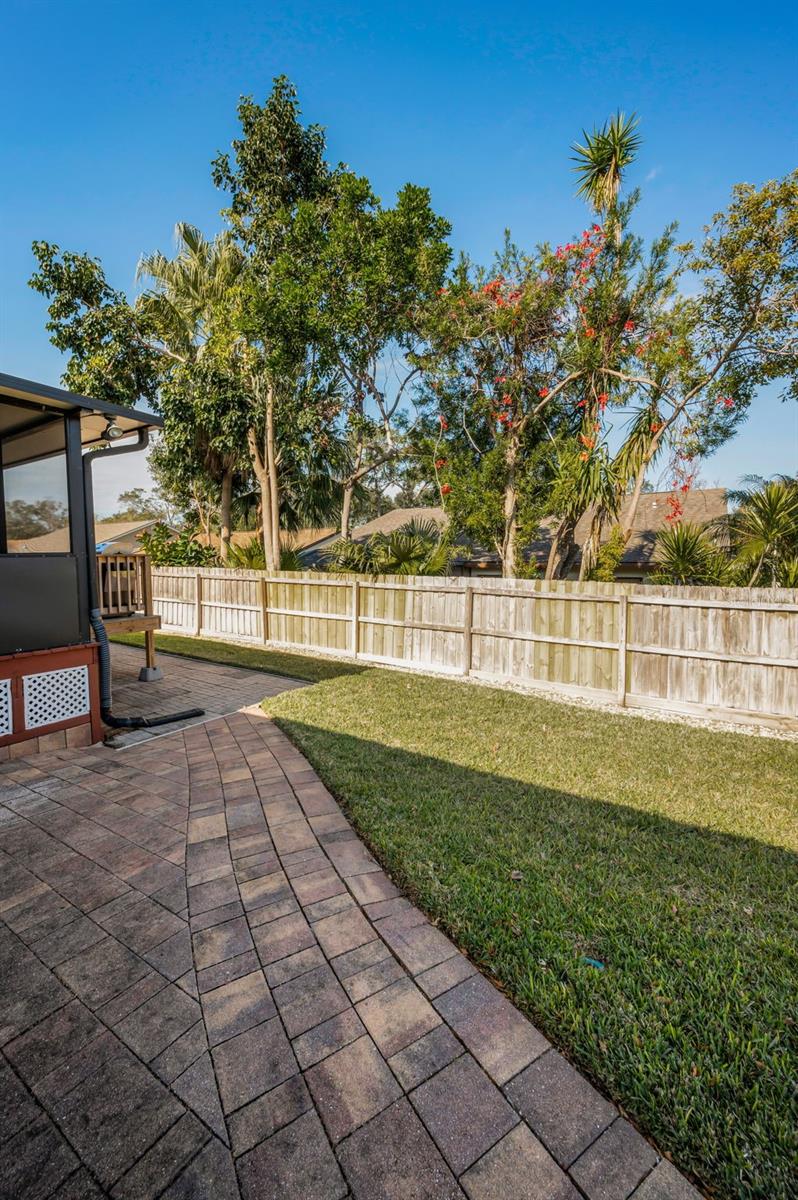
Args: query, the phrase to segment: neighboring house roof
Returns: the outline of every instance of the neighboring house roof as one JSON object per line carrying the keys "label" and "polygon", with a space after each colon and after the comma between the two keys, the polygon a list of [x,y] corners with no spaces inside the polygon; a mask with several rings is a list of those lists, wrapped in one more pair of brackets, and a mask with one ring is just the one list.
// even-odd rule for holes
{"label": "neighboring house roof", "polygon": [[[431,521],[442,528],[448,523],[448,516],[443,508],[431,506],[392,509],[371,520],[353,529],[351,535],[352,541],[361,542],[378,533],[387,535],[412,521],[420,522]],[[303,553],[316,557],[340,538],[339,529],[329,531],[327,535],[303,546]]]}
{"label": "neighboring house roof", "polygon": [[[96,522],[94,527],[95,533],[95,543],[97,547],[110,545],[123,540],[135,541],[143,533],[158,523],[158,519],[149,519],[142,521]],[[10,552],[52,553],[68,553],[70,549],[70,540],[69,527],[64,527],[36,537],[21,539],[9,539],[8,548]]]}
{"label": "neighboring house roof", "polygon": [[[669,511],[667,501],[672,492],[653,492],[641,494],[631,534],[621,561],[625,564],[650,565],[655,559],[657,535],[671,526],[666,517]],[[701,525],[727,514],[727,494],[724,488],[693,489],[680,496],[682,507],[681,521]],[[593,510],[580,518],[575,531],[575,540],[580,546],[587,537]],[[631,503],[631,498],[627,496],[622,505],[618,523],[623,524]],[[602,541],[607,538],[614,522],[605,528]]]}
{"label": "neighboring house roof", "polygon": [[[626,566],[651,566],[656,560],[656,536],[668,527],[668,499],[671,491],[643,493],[640,498],[631,535],[620,563]],[[692,489],[680,497],[683,506],[682,521],[703,525],[725,515],[727,511],[727,494],[724,488]],[[548,556],[553,532],[559,522],[554,518],[546,518],[541,523],[538,537],[529,547],[531,553],[543,566]],[[498,561],[498,554],[475,546],[467,555],[459,556],[457,562],[485,563]],[[580,548],[588,536],[593,514],[592,507],[577,521],[574,536],[575,547]],[[631,504],[631,497],[626,497],[622,504],[618,522],[622,524]],[[602,543],[607,540],[615,522],[611,521],[604,525]],[[578,549],[572,566],[579,564],[582,550]]]}
{"label": "neighboring house roof", "polygon": [[[286,549],[291,548],[300,550],[320,540],[328,538],[337,532],[333,527],[320,527],[291,531],[281,530],[280,536],[281,548]],[[249,545],[253,539],[257,540],[260,536],[259,532],[255,530],[233,531],[231,535],[231,545],[235,548]],[[218,550],[220,543],[219,535],[215,533],[208,534],[202,533],[197,535],[196,540],[204,545],[210,545]]]}

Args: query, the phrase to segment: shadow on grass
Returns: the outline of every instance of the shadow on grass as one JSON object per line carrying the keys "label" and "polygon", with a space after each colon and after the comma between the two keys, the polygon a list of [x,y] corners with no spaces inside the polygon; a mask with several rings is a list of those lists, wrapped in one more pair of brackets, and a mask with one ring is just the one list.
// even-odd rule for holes
{"label": "shadow on grass", "polygon": [[389,872],[476,962],[493,975],[537,1024],[633,1116],[676,1163],[728,1197],[788,1197],[795,1141],[794,1043],[798,960],[794,901],[798,856],[754,839],[715,832],[632,807],[542,787],[324,728],[279,713],[274,718],[320,773]]}

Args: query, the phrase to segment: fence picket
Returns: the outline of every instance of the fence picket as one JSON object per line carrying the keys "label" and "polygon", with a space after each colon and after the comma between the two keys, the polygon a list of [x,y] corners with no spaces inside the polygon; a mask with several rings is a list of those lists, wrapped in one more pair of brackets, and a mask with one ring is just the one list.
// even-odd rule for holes
{"label": "fence picket", "polygon": [[[162,617],[164,630],[248,642],[256,641],[404,665],[432,672],[469,674],[496,682],[511,681],[568,694],[602,696],[630,707],[656,708],[798,728],[798,595],[790,589],[675,588],[646,585],[452,578],[331,577],[309,572],[267,572],[206,568],[152,568],[153,609]],[[105,582],[109,602],[121,602],[109,593],[120,582],[108,571]]]}

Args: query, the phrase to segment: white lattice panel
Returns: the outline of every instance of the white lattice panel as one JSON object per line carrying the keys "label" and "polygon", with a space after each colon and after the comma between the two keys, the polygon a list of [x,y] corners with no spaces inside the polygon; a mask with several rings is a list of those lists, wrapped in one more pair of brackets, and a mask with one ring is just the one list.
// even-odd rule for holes
{"label": "white lattice panel", "polygon": [[13,719],[12,704],[11,679],[0,679],[0,737],[10,735],[13,731]]}
{"label": "white lattice panel", "polygon": [[88,714],[90,710],[89,679],[88,668],[84,666],[63,669],[23,676],[25,728],[30,729],[40,727]]}

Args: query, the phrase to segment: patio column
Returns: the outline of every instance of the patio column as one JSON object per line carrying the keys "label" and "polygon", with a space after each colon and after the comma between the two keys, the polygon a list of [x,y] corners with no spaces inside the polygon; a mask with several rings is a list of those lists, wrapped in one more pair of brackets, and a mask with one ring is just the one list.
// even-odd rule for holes
{"label": "patio column", "polygon": [[91,497],[85,495],[82,456],[80,412],[75,412],[65,416],[65,448],[71,553],[75,557],[77,570],[79,620],[81,637],[84,642],[90,641],[89,604],[89,570],[96,570],[93,538],[89,546],[87,527],[90,521],[93,532],[94,518],[93,511],[87,515],[87,503],[91,505]]}

